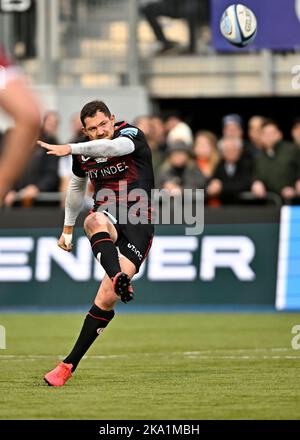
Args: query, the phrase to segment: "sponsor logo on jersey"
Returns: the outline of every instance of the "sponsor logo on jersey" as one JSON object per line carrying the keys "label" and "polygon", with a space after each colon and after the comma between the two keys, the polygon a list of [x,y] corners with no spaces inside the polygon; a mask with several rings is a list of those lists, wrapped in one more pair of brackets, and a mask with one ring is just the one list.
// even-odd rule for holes
{"label": "sponsor logo on jersey", "polygon": [[82,156],[81,157],[82,162],[86,162],[91,159],[92,160],[93,160],[98,163],[100,163],[107,162],[108,158],[98,157],[100,158],[94,158]]}
{"label": "sponsor logo on jersey", "polygon": [[120,135],[122,136],[122,135],[130,137],[136,137],[138,133],[138,129],[137,128],[129,127],[127,128],[125,128],[120,131]]}
{"label": "sponsor logo on jersey", "polygon": [[99,177],[104,177],[116,175],[116,174],[125,172],[129,167],[127,166],[125,161],[123,162],[118,163],[115,165],[113,165],[102,168],[98,170],[88,171],[88,175],[92,180],[92,178],[96,179]]}
{"label": "sponsor logo on jersey", "polygon": [[136,254],[140,261],[143,259],[143,255],[141,253],[133,244],[129,243],[128,242],[127,247],[131,250]]}

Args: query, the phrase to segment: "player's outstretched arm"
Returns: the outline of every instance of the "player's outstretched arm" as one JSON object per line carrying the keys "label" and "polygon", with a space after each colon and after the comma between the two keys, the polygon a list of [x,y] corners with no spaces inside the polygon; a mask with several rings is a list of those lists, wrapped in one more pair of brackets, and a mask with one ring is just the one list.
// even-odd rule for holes
{"label": "player's outstretched arm", "polygon": [[124,137],[120,137],[112,140],[108,139],[102,139],[91,141],[73,144],[57,145],[52,145],[42,141],[38,141],[38,143],[42,148],[46,149],[48,155],[62,156],[66,156],[70,154],[77,155],[82,155],[92,157],[114,157],[121,156],[129,154],[133,152],[135,148],[134,144],[130,138]]}
{"label": "player's outstretched arm", "polygon": [[135,146],[133,141],[126,137],[119,137],[115,139],[101,139],[85,142],[73,144],[70,144],[72,154],[78,154],[91,157],[102,157],[106,158],[113,157],[117,157],[125,155],[130,154],[135,150]]}

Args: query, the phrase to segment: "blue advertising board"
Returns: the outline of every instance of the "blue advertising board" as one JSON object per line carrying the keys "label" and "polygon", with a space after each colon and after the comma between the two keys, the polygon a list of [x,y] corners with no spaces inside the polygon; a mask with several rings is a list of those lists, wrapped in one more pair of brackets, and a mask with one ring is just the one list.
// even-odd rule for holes
{"label": "blue advertising board", "polygon": [[232,0],[211,0],[211,15],[213,38],[213,44],[215,48],[220,51],[245,51],[261,49],[282,50],[292,50],[300,47],[300,0],[242,0],[241,3],[253,10],[257,18],[258,24],[258,32],[254,42],[245,48],[240,49],[233,46],[223,37],[220,31],[220,19],[225,9],[235,2]]}
{"label": "blue advertising board", "polygon": [[282,208],[280,229],[279,250],[277,283],[276,306],[278,310],[300,310],[300,207],[289,207],[287,206]]}
{"label": "blue advertising board", "polygon": [[[147,259],[134,279],[134,285],[136,296],[134,303],[139,306],[223,306],[236,305],[273,307],[275,301],[277,256],[279,229],[279,223],[243,224],[227,224],[207,225],[202,236],[186,236],[182,225],[157,226],[152,248]],[[90,304],[93,300],[105,272],[93,257],[89,241],[81,228],[77,228],[74,237],[74,248],[72,253],[63,252],[57,245],[57,238],[61,232],[59,228],[39,228],[0,229],[0,312],[3,307],[54,307],[67,306],[71,307]]]}

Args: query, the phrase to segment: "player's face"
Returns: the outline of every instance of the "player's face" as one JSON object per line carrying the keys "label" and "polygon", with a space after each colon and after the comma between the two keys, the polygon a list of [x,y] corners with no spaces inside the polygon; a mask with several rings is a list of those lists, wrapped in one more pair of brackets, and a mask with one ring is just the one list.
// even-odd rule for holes
{"label": "player's face", "polygon": [[85,117],[85,126],[83,129],[84,134],[91,140],[104,139],[112,139],[114,134],[115,118],[113,114],[110,118],[103,113],[98,111],[95,116],[91,117]]}

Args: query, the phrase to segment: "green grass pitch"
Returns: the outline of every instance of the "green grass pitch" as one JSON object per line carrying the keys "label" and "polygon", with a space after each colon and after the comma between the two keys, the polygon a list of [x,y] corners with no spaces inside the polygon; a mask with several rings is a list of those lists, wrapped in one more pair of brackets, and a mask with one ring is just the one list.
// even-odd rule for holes
{"label": "green grass pitch", "polygon": [[108,328],[97,340],[70,381],[62,388],[48,387],[42,380],[44,373],[55,366],[59,357],[67,354],[79,332],[84,315],[73,314],[36,314],[0,315],[0,324],[5,326],[7,334],[7,350],[0,350],[0,419],[110,419],[137,420],[162,419],[170,420],[233,419],[300,419],[300,388],[299,383],[300,351],[291,349],[292,327],[300,323],[300,314],[119,314]]}

